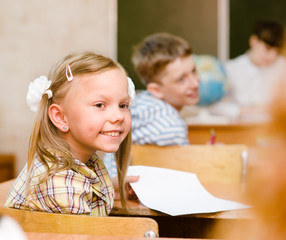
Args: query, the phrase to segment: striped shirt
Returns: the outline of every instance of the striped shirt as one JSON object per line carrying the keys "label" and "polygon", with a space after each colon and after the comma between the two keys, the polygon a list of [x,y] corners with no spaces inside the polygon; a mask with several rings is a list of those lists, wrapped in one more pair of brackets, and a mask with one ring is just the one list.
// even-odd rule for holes
{"label": "striped shirt", "polygon": [[[134,102],[134,106],[131,107],[132,125],[132,143],[140,145],[148,144],[152,144],[161,146],[176,145],[189,145],[188,134],[188,130],[187,125],[184,120],[180,116],[178,111],[169,104],[164,101],[153,96],[147,91],[144,91],[137,95]],[[111,177],[117,176],[117,171],[114,156],[112,153],[106,153],[104,159],[105,164]]]}
{"label": "striped shirt", "polygon": [[[29,186],[30,190],[26,203],[31,210],[59,213],[76,214],[88,214],[98,216],[105,216],[109,214],[113,205],[114,189],[106,168],[103,162],[95,155],[85,164],[74,158],[74,166],[70,169],[51,174],[44,182],[41,182],[41,176],[45,175],[47,170],[43,163],[39,161],[37,157],[34,160],[31,176],[32,176],[31,181]],[[25,192],[27,173],[27,164],[17,178],[7,197],[5,207],[15,208],[20,209],[24,209]]]}
{"label": "striped shirt", "polygon": [[176,145],[189,145],[187,124],[185,122],[181,117],[176,109],[166,102],[153,96],[148,91],[144,91],[137,95],[134,102],[134,106],[131,108],[132,124],[132,143],[141,145],[146,144],[153,144],[161,146]]}

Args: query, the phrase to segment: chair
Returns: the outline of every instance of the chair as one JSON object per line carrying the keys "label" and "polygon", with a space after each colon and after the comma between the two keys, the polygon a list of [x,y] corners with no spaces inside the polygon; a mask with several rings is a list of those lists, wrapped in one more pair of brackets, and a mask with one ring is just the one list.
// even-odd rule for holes
{"label": "chair", "polygon": [[14,175],[15,169],[15,156],[12,154],[0,154],[0,182],[2,182],[11,179],[15,177]]}
{"label": "chair", "polygon": [[0,207],[4,207],[4,204],[6,200],[6,198],[13,184],[16,179],[15,177],[14,179],[13,179],[3,182],[0,183]]}
{"label": "chair", "polygon": [[8,208],[0,208],[0,215],[8,215],[17,220],[24,232],[58,233],[59,234],[83,234],[99,236],[122,236],[139,237],[150,236],[150,232],[158,236],[158,225],[156,221],[150,218],[132,217],[98,217],[86,215],[75,215],[61,214],[21,210]]}
{"label": "chair", "polygon": [[167,168],[195,173],[196,173],[201,182],[214,182],[212,181],[223,183],[239,183],[243,181],[246,166],[242,160],[241,155],[242,152],[247,150],[247,145],[199,145],[177,146],[167,146],[163,147],[152,145],[132,145],[131,150],[132,157],[131,160],[131,165],[145,165],[149,166]]}

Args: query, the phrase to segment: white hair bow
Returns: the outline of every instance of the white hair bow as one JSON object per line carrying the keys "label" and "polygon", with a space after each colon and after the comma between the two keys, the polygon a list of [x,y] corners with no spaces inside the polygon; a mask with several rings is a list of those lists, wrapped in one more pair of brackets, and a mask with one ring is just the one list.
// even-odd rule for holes
{"label": "white hair bow", "polygon": [[130,98],[130,104],[132,107],[135,97],[136,93],[135,92],[135,86],[131,78],[127,77],[128,83],[128,94]]}
{"label": "white hair bow", "polygon": [[44,76],[40,76],[40,77],[36,79],[32,82],[29,85],[29,87],[27,95],[27,103],[29,106],[31,110],[31,111],[36,112],[38,108],[38,106],[41,100],[43,95],[46,94],[48,95],[48,98],[51,98],[53,95],[52,91],[49,88],[51,84],[51,81],[46,78],[48,77]]}

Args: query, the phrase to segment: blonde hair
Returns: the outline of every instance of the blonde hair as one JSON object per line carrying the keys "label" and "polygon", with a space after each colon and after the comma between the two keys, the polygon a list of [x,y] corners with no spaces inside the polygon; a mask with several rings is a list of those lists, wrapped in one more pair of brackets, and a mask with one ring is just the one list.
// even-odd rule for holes
{"label": "blonde hair", "polygon": [[188,42],[181,38],[177,36],[167,33],[157,33],[147,37],[133,49],[132,62],[135,70],[143,84],[147,85],[148,83],[160,81],[155,76],[162,71],[168,64],[172,62],[178,58],[186,57],[192,54],[192,50]]}
{"label": "blonde hair", "polygon": [[[53,94],[53,97],[49,99],[47,95],[43,95],[36,114],[34,122],[34,126],[30,137],[28,153],[28,174],[26,195],[29,191],[29,183],[31,179],[31,167],[36,154],[39,160],[44,164],[47,169],[47,174],[42,178],[45,179],[54,173],[59,171],[69,169],[72,167],[74,160],[67,142],[66,142],[58,136],[58,130],[51,121],[49,117],[48,111],[51,104],[59,102],[65,97],[70,87],[70,82],[68,82],[66,74],[66,69],[69,64],[73,76],[89,73],[99,73],[118,68],[126,74],[126,72],[120,64],[104,56],[91,52],[84,52],[81,53],[69,55],[55,65],[52,69],[48,77],[48,79],[52,81],[50,88]],[[131,143],[131,133],[129,132],[127,136],[120,146],[116,154],[116,158],[118,177],[118,181],[122,203],[125,205],[125,200],[124,181],[129,163],[129,159]],[[60,155],[60,165],[58,158]]]}

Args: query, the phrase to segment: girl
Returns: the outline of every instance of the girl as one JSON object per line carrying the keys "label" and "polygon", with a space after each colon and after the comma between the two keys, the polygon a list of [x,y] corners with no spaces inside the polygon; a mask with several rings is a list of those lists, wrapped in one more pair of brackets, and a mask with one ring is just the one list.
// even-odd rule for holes
{"label": "girl", "polygon": [[131,120],[129,107],[135,95],[135,90],[132,81],[127,76],[122,66],[107,58],[91,52],[86,52],[78,54],[69,55],[57,64],[51,72],[48,79],[42,76],[30,84],[27,99],[30,109],[37,112],[29,144],[28,162],[18,177],[8,195],[5,205],[7,207],[60,213],[87,214],[102,216],[108,215],[113,205],[114,191],[113,185],[104,165],[94,152],[98,150],[105,152],[116,152],[116,156],[118,176],[118,183],[114,183],[119,189],[121,200],[124,204],[125,195],[124,186],[124,181],[129,161],[131,134],[130,136]]}

